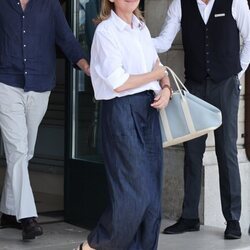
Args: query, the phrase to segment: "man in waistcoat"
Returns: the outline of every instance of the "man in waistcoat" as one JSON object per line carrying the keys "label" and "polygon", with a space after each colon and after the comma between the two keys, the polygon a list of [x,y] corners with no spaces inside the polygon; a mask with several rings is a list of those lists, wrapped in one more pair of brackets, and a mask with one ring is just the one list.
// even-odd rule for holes
{"label": "man in waistcoat", "polygon": [[85,73],[89,74],[89,65],[80,45],[75,38],[67,23],[62,9],[59,0],[2,0],[0,10],[0,127],[4,146],[7,165],[5,180],[1,200],[0,211],[2,212],[1,221],[1,227],[22,227],[22,236],[24,240],[29,240],[43,234],[42,227],[36,222],[37,212],[32,190],[30,184],[28,169],[29,160],[33,157],[38,128],[47,108],[50,92],[55,85],[56,45],[60,47],[63,52],[72,63],[82,69]]}
{"label": "man in waistcoat", "polygon": [[[214,131],[216,154],[218,162],[222,211],[227,223],[224,239],[238,239],[242,236],[239,222],[241,211],[241,186],[237,153],[237,116],[239,104],[240,88],[240,83],[239,79],[248,66],[250,59],[250,15],[247,0],[173,0],[169,8],[164,25],[159,37],[153,39],[155,46],[159,53],[167,51],[170,47],[178,31],[182,29],[182,35],[185,59],[184,58],[186,86],[190,92],[219,108],[222,112],[223,125]],[[164,234],[176,234],[191,231],[198,231],[200,227],[198,210],[201,188],[202,161],[205,150],[205,143],[207,135],[184,143],[185,154],[184,165],[184,195],[182,215],[175,225],[165,228]],[[243,40],[243,46],[240,50],[240,34]]]}

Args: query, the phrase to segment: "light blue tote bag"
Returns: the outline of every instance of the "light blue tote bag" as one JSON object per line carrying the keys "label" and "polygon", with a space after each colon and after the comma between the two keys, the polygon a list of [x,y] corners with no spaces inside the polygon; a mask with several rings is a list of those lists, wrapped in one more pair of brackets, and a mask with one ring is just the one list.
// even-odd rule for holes
{"label": "light blue tote bag", "polygon": [[172,76],[177,88],[174,92],[171,100],[168,105],[165,109],[160,110],[160,123],[163,143],[163,147],[166,147],[181,143],[201,136],[209,132],[218,128],[222,123],[222,117],[221,112],[219,109],[190,93],[178,77],[174,72],[174,71],[167,67],[168,71]]}

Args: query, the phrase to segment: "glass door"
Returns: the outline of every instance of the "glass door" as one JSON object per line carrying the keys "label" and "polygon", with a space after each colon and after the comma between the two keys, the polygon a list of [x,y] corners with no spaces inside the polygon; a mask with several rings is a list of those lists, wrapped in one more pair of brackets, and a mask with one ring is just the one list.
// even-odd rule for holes
{"label": "glass door", "polygon": [[[67,141],[65,175],[65,219],[70,222],[88,227],[93,226],[105,207],[107,194],[106,189],[105,175],[103,163],[101,158],[100,145],[100,131],[99,120],[100,102],[95,100],[90,77],[86,76],[82,71],[73,69],[69,65],[69,85],[67,93],[68,106],[67,115],[67,131],[66,135]],[[98,15],[100,7],[100,0],[75,0],[69,3],[71,26],[76,37],[82,46],[83,50],[89,55],[92,40],[95,29],[93,19]]]}
{"label": "glass door", "polygon": [[[72,103],[72,137],[71,135],[72,143],[72,158],[97,163],[102,163],[99,153],[99,124],[98,120],[100,103],[94,99],[94,96],[90,78],[85,75],[82,71],[73,69],[72,76]],[[95,28],[93,21],[99,11],[99,0],[74,0],[74,13],[72,17],[74,22],[74,33],[81,44],[85,52],[89,55],[91,43]]]}

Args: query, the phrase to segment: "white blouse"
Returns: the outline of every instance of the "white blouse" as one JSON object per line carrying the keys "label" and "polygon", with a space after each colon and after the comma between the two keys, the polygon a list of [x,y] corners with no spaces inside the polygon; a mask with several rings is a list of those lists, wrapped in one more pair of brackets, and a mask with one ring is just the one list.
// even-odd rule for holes
{"label": "white blouse", "polygon": [[92,83],[94,90],[96,100],[102,100],[134,94],[147,90],[154,90],[157,94],[161,89],[158,81],[152,81],[140,87],[117,93],[113,90],[125,83],[131,74],[132,75],[141,74],[151,72],[158,57],[158,56],[153,44],[148,28],[137,17],[133,16],[132,25],[133,28],[125,22],[112,11],[110,17],[106,20],[101,22],[96,29],[91,49],[91,57],[90,68]]}

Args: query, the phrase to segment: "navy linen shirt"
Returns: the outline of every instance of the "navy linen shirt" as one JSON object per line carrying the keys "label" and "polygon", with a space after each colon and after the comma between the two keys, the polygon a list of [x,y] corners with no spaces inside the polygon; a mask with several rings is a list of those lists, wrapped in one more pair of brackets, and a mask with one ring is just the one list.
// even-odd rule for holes
{"label": "navy linen shirt", "polygon": [[55,85],[56,51],[56,44],[58,45],[69,60],[74,64],[84,57],[83,51],[80,45],[74,36],[66,20],[61,6],[58,0],[30,0],[27,5],[25,11],[23,11],[19,0],[1,0],[0,13],[0,82],[12,86],[22,88],[26,91],[33,91],[42,92],[51,90]]}

